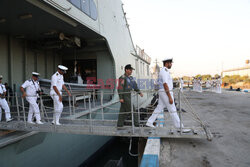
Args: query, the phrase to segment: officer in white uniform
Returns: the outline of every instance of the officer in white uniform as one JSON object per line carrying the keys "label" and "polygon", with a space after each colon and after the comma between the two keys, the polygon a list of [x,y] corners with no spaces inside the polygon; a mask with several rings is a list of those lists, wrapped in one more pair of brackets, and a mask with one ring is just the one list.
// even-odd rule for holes
{"label": "officer in white uniform", "polygon": [[182,78],[181,77],[179,83],[180,81],[180,91],[183,92],[183,88],[184,82]]}
{"label": "officer in white uniform", "polygon": [[5,98],[6,94],[6,90],[5,85],[2,84],[2,80],[3,76],[1,74],[0,77],[0,120],[1,122],[2,110],[3,108],[5,112],[6,123],[7,122],[8,122],[12,120],[14,119],[12,117],[11,119],[10,109],[7,102]]}
{"label": "officer in white uniform", "polygon": [[216,81],[216,93],[221,93],[221,89],[222,81],[220,77],[218,77]]}
{"label": "officer in white uniform", "polygon": [[70,97],[71,95],[70,93],[64,84],[64,81],[63,74],[65,74],[68,69],[68,68],[62,65],[58,65],[58,70],[53,76],[52,74],[51,83],[50,96],[52,97],[54,104],[54,111],[52,124],[61,125],[59,122],[60,117],[63,110],[62,95],[62,89],[63,89],[67,92]]}
{"label": "officer in white uniform", "polygon": [[198,87],[197,91],[200,92],[202,92],[202,82],[201,78],[198,78],[197,83],[197,87]]}
{"label": "officer in white uniform", "polygon": [[27,80],[21,85],[20,89],[22,93],[22,97],[24,98],[25,97],[29,104],[29,110],[27,122],[31,124],[35,124],[34,123],[32,120],[34,115],[36,119],[36,123],[39,124],[43,124],[41,121],[40,112],[39,107],[37,103],[37,99],[39,96],[41,92],[40,84],[39,83],[38,79],[40,74],[36,72],[32,72],[32,78],[28,80]]}
{"label": "officer in white uniform", "polygon": [[[158,115],[162,112],[165,107],[167,107],[168,110],[175,126],[175,127],[179,129],[180,127],[180,120],[178,115],[177,114],[176,105],[175,107],[173,92],[173,83],[172,78],[170,74],[169,70],[172,66],[172,62],[173,58],[168,58],[168,57],[163,60],[163,64],[164,66],[161,70],[159,74],[159,81],[162,83],[159,83],[160,88],[158,92],[159,96],[159,101],[157,106],[150,118],[148,120],[145,126],[154,127],[153,122],[157,119]],[[188,132],[191,130],[189,129],[184,128],[183,127],[182,132]]]}

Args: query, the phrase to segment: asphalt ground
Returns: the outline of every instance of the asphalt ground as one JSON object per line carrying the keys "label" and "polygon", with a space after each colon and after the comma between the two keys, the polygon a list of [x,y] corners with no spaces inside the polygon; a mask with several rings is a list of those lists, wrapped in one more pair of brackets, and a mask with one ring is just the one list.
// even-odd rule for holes
{"label": "asphalt ground", "polygon": [[163,167],[232,167],[250,167],[250,93],[223,91],[222,94],[218,94],[211,92],[206,92],[200,93],[186,90],[184,93],[191,104],[200,117],[209,127],[214,137],[212,141],[208,141],[205,139],[161,139],[161,145],[160,166]]}

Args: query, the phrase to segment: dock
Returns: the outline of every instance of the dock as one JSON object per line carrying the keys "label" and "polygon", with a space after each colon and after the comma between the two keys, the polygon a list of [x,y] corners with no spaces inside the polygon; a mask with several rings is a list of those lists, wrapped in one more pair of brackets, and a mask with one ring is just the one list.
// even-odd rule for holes
{"label": "dock", "polygon": [[[174,138],[161,138],[155,143],[150,152],[146,151],[144,153],[145,157],[152,157],[146,162],[150,162],[150,166],[158,166],[163,167],[170,166],[200,167],[200,166],[209,167],[216,166],[220,167],[229,166],[242,166],[247,167],[250,163],[249,157],[250,149],[250,133],[249,129],[250,115],[249,104],[250,94],[247,93],[223,91],[222,94],[216,94],[212,92],[206,92],[200,93],[187,90],[184,93],[194,108],[202,119],[205,120],[210,129],[213,136],[213,140],[209,141],[201,139],[181,138],[178,139]],[[141,167],[149,166],[147,165],[141,164]],[[151,138],[149,138],[147,144],[150,143]],[[158,156],[154,156],[157,150]],[[188,124],[184,125],[188,127]],[[158,145],[154,145],[158,142]]]}

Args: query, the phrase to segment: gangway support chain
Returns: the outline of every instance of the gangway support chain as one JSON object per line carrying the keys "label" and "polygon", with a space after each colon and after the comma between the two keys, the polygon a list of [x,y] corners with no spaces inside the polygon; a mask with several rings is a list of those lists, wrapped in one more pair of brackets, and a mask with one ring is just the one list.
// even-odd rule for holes
{"label": "gangway support chain", "polygon": [[[27,107],[25,107],[24,99],[22,97],[20,106],[19,104],[20,96],[15,95],[16,103],[16,107],[11,106],[16,109],[16,114],[12,113],[16,119],[10,122],[0,122],[0,129],[24,131],[50,132],[53,133],[80,134],[89,135],[112,136],[135,137],[150,137],[173,138],[206,138],[211,141],[213,136],[207,126],[203,123],[190,104],[183,93],[178,91],[179,110],[178,110],[180,118],[180,125],[182,125],[182,121],[189,121],[185,118],[189,115],[198,125],[190,124],[190,127],[184,127],[192,130],[187,133],[182,132],[182,128],[179,129],[166,125],[162,127],[158,127],[154,128],[145,126],[146,121],[141,114],[145,114],[148,118],[152,113],[155,106],[148,105],[148,103],[155,91],[149,90],[143,90],[148,94],[150,99],[145,101],[145,99],[140,101],[138,97],[138,93],[132,92],[124,92],[131,94],[131,112],[121,113],[119,111],[118,99],[114,99],[105,103],[104,100],[105,95],[110,95],[106,92],[101,91],[85,92],[81,92],[85,97],[87,93],[88,106],[87,107],[85,99],[83,104],[76,106],[74,99],[81,94],[76,94],[72,97],[63,98],[68,100],[68,106],[66,106],[64,110],[68,110],[63,112],[64,116],[61,117],[60,121],[63,125],[52,125],[51,123],[54,111],[53,107],[45,106],[43,102],[45,97],[41,97],[40,104],[42,117],[44,124],[31,124],[26,121]],[[125,114],[131,116],[131,120],[124,121],[129,124],[121,128],[117,128],[117,118],[118,114]],[[141,112],[140,107],[145,102],[147,103],[147,112]],[[135,119],[138,119],[139,127],[134,124]],[[186,113],[181,112],[182,107],[186,109]],[[91,97],[94,97],[93,102]],[[159,124],[160,120],[157,121]]]}

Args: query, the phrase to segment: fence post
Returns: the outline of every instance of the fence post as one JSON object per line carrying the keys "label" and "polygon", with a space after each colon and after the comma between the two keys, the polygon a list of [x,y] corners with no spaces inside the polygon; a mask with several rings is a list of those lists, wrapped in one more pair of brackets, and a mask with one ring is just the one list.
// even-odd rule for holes
{"label": "fence post", "polygon": [[75,115],[75,110],[76,100],[76,96],[72,96],[73,104],[73,115]]}
{"label": "fence post", "polygon": [[181,110],[181,89],[179,89],[178,95],[179,107],[179,111],[180,125],[180,134],[182,134],[182,123]]}
{"label": "fence post", "polygon": [[103,102],[103,89],[101,92],[101,108],[102,116],[102,120],[104,120],[104,115]]}
{"label": "fence post", "polygon": [[24,102],[24,98],[20,98],[22,99],[22,104],[23,112],[23,116],[25,127],[26,129],[27,125],[26,120],[25,109]]}
{"label": "fence post", "polygon": [[40,95],[40,109],[42,118],[43,120],[45,116],[44,116],[43,103],[42,95]]}
{"label": "fence post", "polygon": [[87,109],[86,106],[86,93],[85,92],[83,93],[84,97],[84,108]]}
{"label": "fence post", "polygon": [[133,105],[132,100],[133,96],[133,92],[132,91],[130,92],[131,96],[131,116],[132,124],[131,122],[132,126],[132,132],[134,135],[134,116]]}
{"label": "fence post", "polygon": [[138,123],[140,126],[140,114],[139,101],[139,96],[137,92],[137,103],[138,117]]}
{"label": "fence post", "polygon": [[68,96],[69,104],[69,109],[70,115],[72,115],[71,104],[71,98],[72,97]]}
{"label": "fence post", "polygon": [[92,117],[91,104],[90,102],[91,98],[91,92],[89,92],[89,105],[90,119],[90,132],[92,132]]}
{"label": "fence post", "polygon": [[16,102],[17,110],[18,117],[18,121],[20,121],[20,114],[19,105],[17,93],[15,93]]}

